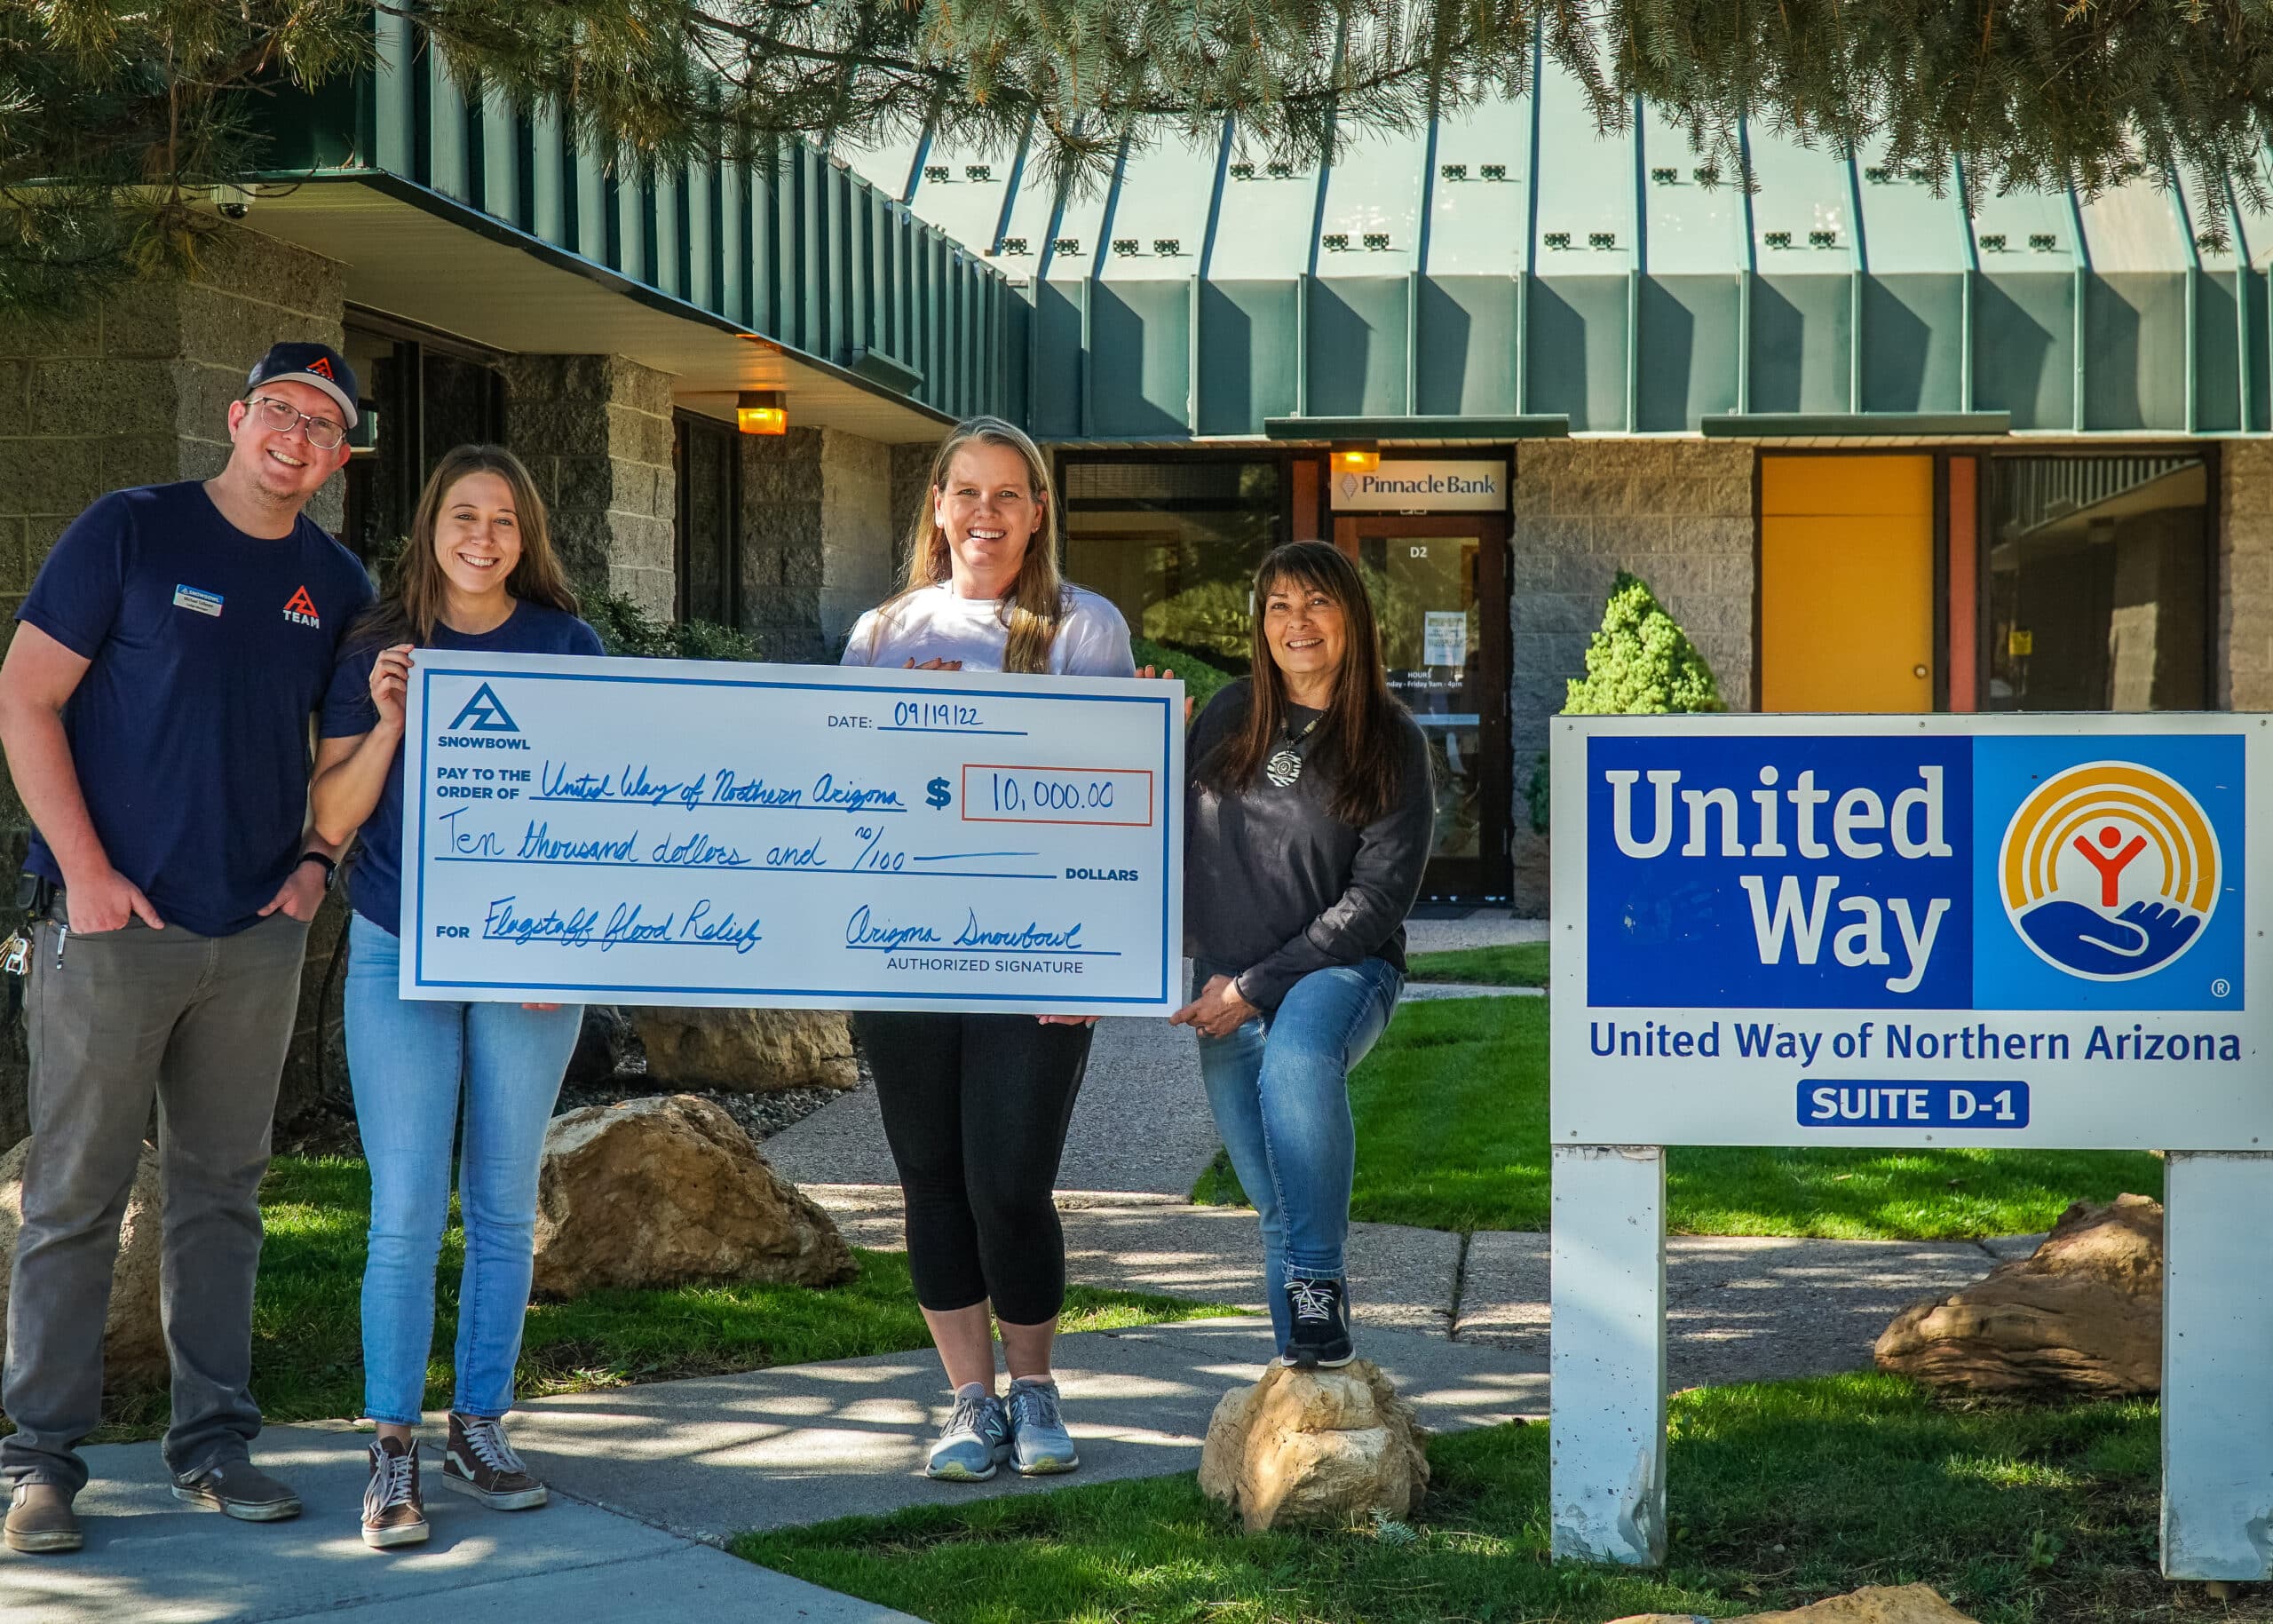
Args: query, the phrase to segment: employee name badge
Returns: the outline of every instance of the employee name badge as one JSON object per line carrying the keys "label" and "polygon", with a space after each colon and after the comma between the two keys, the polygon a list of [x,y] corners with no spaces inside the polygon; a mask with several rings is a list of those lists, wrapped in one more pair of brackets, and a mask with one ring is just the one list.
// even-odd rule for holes
{"label": "employee name badge", "polygon": [[222,595],[185,584],[178,584],[173,598],[173,603],[176,606],[218,618],[223,614],[224,599]]}

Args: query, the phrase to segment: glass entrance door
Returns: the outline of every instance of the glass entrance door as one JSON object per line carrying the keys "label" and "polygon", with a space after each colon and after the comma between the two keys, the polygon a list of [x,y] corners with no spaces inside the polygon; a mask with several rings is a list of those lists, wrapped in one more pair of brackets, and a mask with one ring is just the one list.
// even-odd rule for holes
{"label": "glass entrance door", "polygon": [[1481,902],[1504,899],[1509,893],[1509,788],[1505,527],[1496,516],[1447,515],[1432,517],[1342,517],[1336,520],[1336,543],[1358,563],[1379,619],[1389,685],[1418,721],[1429,741],[1437,774],[1437,817],[1434,851],[1423,884],[1423,900]]}

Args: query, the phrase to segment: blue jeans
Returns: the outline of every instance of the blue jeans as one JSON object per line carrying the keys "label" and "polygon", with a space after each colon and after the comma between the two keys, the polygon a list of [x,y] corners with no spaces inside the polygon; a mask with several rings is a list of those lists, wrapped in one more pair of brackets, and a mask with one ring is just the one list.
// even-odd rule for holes
{"label": "blue jeans", "polygon": [[[1358,964],[1317,970],[1296,982],[1279,1005],[1223,1038],[1198,1037],[1199,1053],[1211,1108],[1231,1161],[1259,1216],[1274,1330],[1282,1347],[1290,1335],[1289,1314],[1280,1286],[1291,1279],[1342,1279],[1356,1141],[1347,1089],[1348,1074],[1385,1030],[1403,986],[1404,976],[1382,958],[1368,958]],[[1238,970],[1201,962],[1194,966],[1194,993],[1212,976]]]}
{"label": "blue jeans", "polygon": [[359,1125],[372,1180],[372,1208],[361,1304],[367,1414],[372,1420],[414,1426],[420,1421],[433,1328],[435,1271],[448,1208],[453,1143],[463,1103],[463,1135],[457,1180],[466,1245],[458,1306],[454,1410],[494,1419],[509,1410],[530,1283],[540,1160],[547,1125],[580,1030],[582,1005],[537,1011],[512,1003],[405,1001],[398,994],[400,946],[397,937],[359,915],[353,916],[345,992],[346,1045]]}

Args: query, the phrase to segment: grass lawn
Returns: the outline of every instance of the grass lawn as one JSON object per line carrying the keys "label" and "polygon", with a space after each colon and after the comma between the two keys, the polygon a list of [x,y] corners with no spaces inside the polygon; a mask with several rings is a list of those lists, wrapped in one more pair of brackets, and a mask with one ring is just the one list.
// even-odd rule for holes
{"label": "grass lawn", "polygon": [[[1407,1002],[1350,1082],[1358,1150],[1352,1216],[1448,1230],[1544,1230],[1548,1227],[1548,1001],[1524,997]],[[2106,1200],[2126,1191],[2161,1199],[2163,1163],[2143,1152],[1674,1147],[1668,1154],[1668,1228],[1681,1233],[1895,1239],[1954,1238],[2042,1232],[2072,1200]],[[1218,1204],[1245,1200],[1221,1157],[1194,1188],[1194,1200]]]}
{"label": "grass lawn", "polygon": [[2133,1624],[2169,1618],[2273,1620],[2273,1602],[2261,1593],[2229,1608],[2159,1580],[2157,1569],[2158,1422],[2151,1403],[2102,1403],[2058,1407],[1944,1407],[1897,1378],[1862,1375],[1689,1391],[1672,1398],[1669,1480],[1670,1564],[1661,1574],[1551,1566],[1547,1560],[1548,1435],[1544,1426],[1498,1428],[1440,1437],[1430,1444],[1432,1490],[1413,1525],[1249,1536],[1188,1477],[1092,1485],[741,1538],[731,1548],[749,1560],[944,1624],[1066,1620],[1083,1624],[1595,1624],[1636,1612],[1736,1614],[1796,1605],[1869,1583],[1928,1582],[1983,1624]]}
{"label": "grass lawn", "polygon": [[[930,1345],[903,1254],[859,1250],[859,1277],[835,1289],[743,1284],[592,1293],[568,1303],[539,1303],[529,1309],[517,1381],[522,1398],[917,1349]],[[276,1158],[262,1190],[266,1235],[255,1307],[253,1392],[270,1422],[348,1418],[360,1414],[362,1396],[359,1304],[368,1208],[368,1173],[360,1160]],[[1065,1330],[1104,1329],[1220,1314],[1227,1310],[1161,1296],[1078,1287],[1069,1288]],[[454,1215],[443,1241],[435,1337],[424,1403],[433,1409],[448,1405],[463,1238]],[[93,1441],[117,1442],[158,1436],[166,1423],[168,1395],[158,1386],[107,1397],[106,1424]]]}
{"label": "grass lawn", "polygon": [[1415,954],[1408,955],[1408,978],[1413,981],[1463,983],[1469,985],[1545,987],[1548,972],[1548,945],[1543,941]]}

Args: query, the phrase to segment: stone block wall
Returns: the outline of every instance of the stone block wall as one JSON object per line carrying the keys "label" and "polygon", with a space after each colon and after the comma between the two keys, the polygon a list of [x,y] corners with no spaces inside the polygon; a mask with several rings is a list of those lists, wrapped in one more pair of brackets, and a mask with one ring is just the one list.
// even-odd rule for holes
{"label": "stone block wall", "polygon": [[2217,596],[2215,678],[2211,703],[2222,709],[2273,711],[2273,440],[2237,438],[2222,442],[2218,454],[2217,535],[2214,546]]}
{"label": "stone block wall", "polygon": [[[0,646],[12,632],[14,612],[62,530],[96,498],[115,488],[211,477],[227,462],[227,407],[242,394],[248,369],[272,344],[286,339],[341,345],[345,267],[322,257],[238,226],[214,234],[194,275],[133,283],[82,311],[48,320],[0,320]],[[18,1006],[21,982],[0,984],[0,1150],[28,1132],[24,1094],[27,1065]],[[0,777],[0,872],[14,873],[30,827],[5,775]],[[344,479],[335,477],[307,507],[308,518],[334,534],[343,523]],[[0,932],[17,923],[11,901],[0,904]],[[301,1025],[311,1026],[313,1010],[304,997]]]}
{"label": "stone block wall", "polygon": [[1547,841],[1530,828],[1527,793],[1536,759],[1547,745],[1548,718],[1563,709],[1567,679],[1585,675],[1585,650],[1600,621],[1612,581],[1621,567],[1644,579],[1704,654],[1731,709],[1750,709],[1753,685],[1754,566],[1754,447],[1741,442],[1578,439],[1521,446],[1512,492],[1510,571],[1514,911],[1542,916],[1548,907]]}
{"label": "stone block wall", "polygon": [[[97,497],[115,488],[213,476],[227,461],[227,406],[242,394],[247,371],[272,343],[289,339],[341,345],[345,267],[302,249],[234,226],[213,235],[192,279],[136,282],[83,311],[59,319],[0,321],[0,612],[6,625],[61,529]],[[335,533],[343,520],[344,482],[335,477],[309,505],[308,517]]]}
{"label": "stone block wall", "polygon": [[554,540],[573,578],[629,598],[657,620],[671,620],[676,606],[676,482],[671,376],[621,355],[524,355],[506,361],[508,442],[530,467],[549,508]]}
{"label": "stone block wall", "polygon": [[782,436],[748,436],[742,440],[741,628],[755,639],[767,660],[787,661],[834,661],[858,615],[891,592],[895,534],[892,448],[843,431],[796,427]]}

